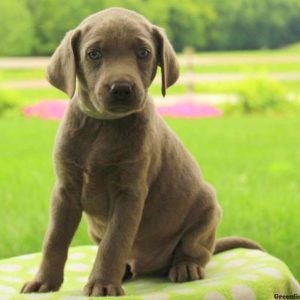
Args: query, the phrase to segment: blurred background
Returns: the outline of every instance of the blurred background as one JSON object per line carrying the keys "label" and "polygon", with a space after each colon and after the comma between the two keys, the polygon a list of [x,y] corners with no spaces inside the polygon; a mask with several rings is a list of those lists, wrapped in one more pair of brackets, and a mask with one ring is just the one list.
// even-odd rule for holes
{"label": "blurred background", "polygon": [[[1,0],[0,5],[0,232],[0,258],[40,251],[48,219],[48,206],[54,178],[51,156],[56,130],[68,102],[66,95],[52,87],[45,81],[45,67],[49,58],[66,32],[76,26],[82,19],[90,14],[111,6],[122,6],[142,13],[154,23],[165,29],[177,53],[181,68],[181,75],[177,83],[169,89],[165,99],[161,98],[159,74],[150,89],[159,110],[167,122],[176,132],[199,163],[206,179],[216,187],[221,205],[224,210],[224,217],[218,232],[219,236],[240,235],[257,240],[272,254],[285,261],[299,280],[300,276],[299,250],[300,246],[299,230],[300,226],[299,208],[300,198],[300,6],[300,0],[200,0],[170,1],[141,0],[115,1],[93,0]],[[85,225],[83,221],[72,245],[90,244]]]}

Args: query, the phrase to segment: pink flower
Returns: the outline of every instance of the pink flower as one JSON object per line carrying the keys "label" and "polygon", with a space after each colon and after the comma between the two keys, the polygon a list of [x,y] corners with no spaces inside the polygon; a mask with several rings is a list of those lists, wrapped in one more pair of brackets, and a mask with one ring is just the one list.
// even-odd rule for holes
{"label": "pink flower", "polygon": [[[168,116],[176,118],[198,118],[219,117],[223,115],[223,111],[217,108],[210,104],[199,103],[192,101],[188,100],[184,100],[169,106],[161,106],[157,108],[159,113],[164,116]],[[68,104],[68,101],[43,100],[33,105],[27,106],[23,109],[23,113],[25,117],[35,117],[47,120],[60,120],[63,116],[66,108]]]}
{"label": "pink flower", "polygon": [[66,108],[68,104],[68,101],[43,100],[33,105],[27,106],[23,109],[23,113],[25,117],[35,117],[48,120],[58,120],[62,119],[63,116]]}
{"label": "pink flower", "polygon": [[215,117],[219,117],[223,115],[223,111],[209,104],[202,104],[194,102],[188,101],[183,101],[185,102],[180,102],[170,106],[158,107],[157,109],[159,113],[165,116],[168,116],[182,118],[202,118]]}

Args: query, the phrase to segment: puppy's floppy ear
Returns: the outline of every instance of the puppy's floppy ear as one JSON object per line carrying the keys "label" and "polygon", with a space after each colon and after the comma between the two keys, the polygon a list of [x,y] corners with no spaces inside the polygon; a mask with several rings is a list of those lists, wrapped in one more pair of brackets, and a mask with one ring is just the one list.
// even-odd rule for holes
{"label": "puppy's floppy ear", "polygon": [[72,30],[67,33],[62,41],[52,56],[49,63],[47,67],[47,80],[54,86],[69,95],[70,98],[72,98],[74,94],[76,85],[76,67],[75,54],[77,43],[79,37],[80,31],[78,30]]}
{"label": "puppy's floppy ear", "polygon": [[157,45],[157,60],[158,64],[161,68],[162,80],[162,95],[165,96],[167,88],[174,84],[177,80],[179,76],[179,67],[175,52],[166,35],[162,29],[158,27],[154,26],[153,28],[155,40]]}

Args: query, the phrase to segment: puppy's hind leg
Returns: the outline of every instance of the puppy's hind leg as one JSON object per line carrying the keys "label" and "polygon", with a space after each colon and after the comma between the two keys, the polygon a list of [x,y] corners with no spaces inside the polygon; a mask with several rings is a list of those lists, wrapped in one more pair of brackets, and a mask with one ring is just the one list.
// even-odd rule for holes
{"label": "puppy's hind leg", "polygon": [[187,228],[176,248],[175,248],[172,265],[169,271],[169,279],[173,282],[181,282],[198,280],[204,277],[204,267],[208,262],[214,251],[215,243],[215,232],[221,216],[221,210],[215,199],[214,191],[208,186],[201,192],[200,196],[198,209],[192,210],[192,219],[198,219],[194,224]]}

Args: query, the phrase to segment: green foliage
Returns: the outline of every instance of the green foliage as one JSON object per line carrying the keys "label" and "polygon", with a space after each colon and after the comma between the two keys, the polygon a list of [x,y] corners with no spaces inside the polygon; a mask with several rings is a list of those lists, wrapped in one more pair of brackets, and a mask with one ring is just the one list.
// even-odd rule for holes
{"label": "green foliage", "polygon": [[197,2],[188,0],[183,2],[179,2],[174,0],[168,2],[169,6],[167,10],[168,16],[166,27],[169,36],[176,51],[182,51],[187,46],[192,46],[196,49],[202,49],[208,47],[208,42],[212,34],[213,36],[213,25],[217,19],[217,15],[212,5],[205,1],[199,1]]}
{"label": "green foliage", "polygon": [[0,90],[0,117],[4,115],[7,111],[16,107],[17,105],[17,95],[11,91],[4,90]]}
{"label": "green foliage", "polygon": [[271,79],[266,76],[262,75],[258,75],[258,76],[246,78],[239,86],[237,90],[237,102],[225,105],[225,112],[230,113],[237,112],[245,114],[262,113],[282,113],[297,110],[299,111],[300,106],[296,103],[288,101],[288,93],[280,82]]}
{"label": "green foliage", "polygon": [[87,16],[92,13],[100,10],[104,8],[103,1],[99,0],[74,0],[70,1],[52,0],[26,0],[30,9],[35,27],[35,35],[33,51],[34,55],[50,55],[58,45],[66,32],[72,29],[76,26]]}
{"label": "green foliage", "polygon": [[33,24],[31,16],[26,4],[25,0],[10,0],[8,1],[0,1],[0,18],[1,22],[0,31],[0,56],[28,55],[32,53],[33,39],[34,35],[33,30]]}
{"label": "green foliage", "polygon": [[243,113],[251,113],[271,111],[279,111],[283,109],[283,104],[287,101],[286,96],[286,92],[283,88],[279,82],[269,79],[264,76],[257,76],[259,77],[250,78],[246,79],[241,85],[238,96],[239,100],[239,104]]}
{"label": "green foliage", "polygon": [[289,44],[288,46],[287,46],[282,49],[289,52],[292,53],[297,52],[295,53],[300,53],[300,42],[296,43]]}
{"label": "green foliage", "polygon": [[209,48],[212,49],[251,49],[276,48],[300,40],[300,33],[299,20],[300,4],[299,0],[237,0],[233,1],[229,0],[210,0],[214,3],[214,7],[219,17],[216,27],[216,34]]}
{"label": "green foliage", "polygon": [[54,0],[3,0],[0,4],[0,16],[1,20],[0,35],[0,55],[50,55],[57,46],[67,31],[72,29],[88,15],[109,7],[122,7],[136,11],[144,15],[152,22],[166,30],[176,51],[182,51],[184,47],[191,46],[197,50],[217,50],[277,48],[300,40],[300,28],[299,24],[300,6],[299,0],[189,0],[183,1],[171,0],[167,1],[149,0],[74,0],[70,1]]}

